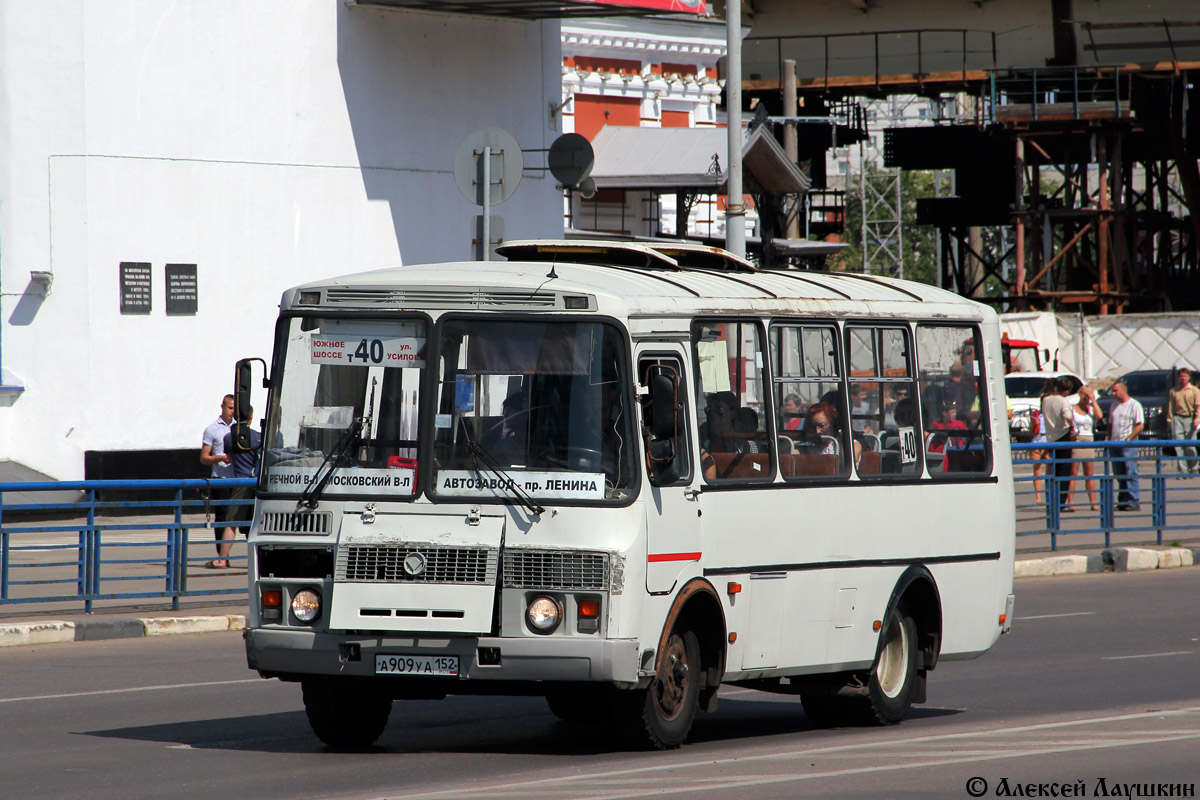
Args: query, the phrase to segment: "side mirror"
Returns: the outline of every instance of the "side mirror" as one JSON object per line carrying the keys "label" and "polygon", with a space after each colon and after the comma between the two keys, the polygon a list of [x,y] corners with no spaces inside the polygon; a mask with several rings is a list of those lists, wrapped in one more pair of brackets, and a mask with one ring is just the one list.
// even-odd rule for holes
{"label": "side mirror", "polygon": [[660,368],[650,377],[651,417],[649,426],[652,437],[674,440],[677,436],[678,424],[678,395],[677,376],[665,372],[664,368]]}
{"label": "side mirror", "polygon": [[235,401],[235,419],[240,421],[243,416],[243,412],[251,406],[251,390],[253,377],[252,370],[252,362],[256,359],[242,359],[237,362],[236,366],[235,389],[234,393]]}
{"label": "side mirror", "polygon": [[[235,366],[235,377],[234,398],[235,402],[234,417],[235,422],[232,427],[232,438],[235,450],[246,452],[252,450],[251,426],[242,422],[251,406],[251,395],[253,384],[253,363],[257,361],[262,364],[265,373],[266,363],[263,359],[257,358],[240,359]],[[268,384],[264,377],[263,386]]]}

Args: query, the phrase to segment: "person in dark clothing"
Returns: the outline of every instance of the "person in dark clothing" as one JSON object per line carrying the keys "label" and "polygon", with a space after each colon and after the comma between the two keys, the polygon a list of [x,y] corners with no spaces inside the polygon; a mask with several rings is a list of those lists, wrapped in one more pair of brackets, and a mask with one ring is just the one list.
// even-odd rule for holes
{"label": "person in dark clothing", "polygon": [[[248,429],[250,444],[249,451],[236,447],[234,429],[224,436],[224,453],[230,456],[234,478],[252,478],[257,477],[261,453],[261,434],[249,426],[253,418],[253,408],[249,407],[243,413],[244,418],[239,423]],[[223,530],[221,539],[218,545],[218,558],[206,563],[206,568],[217,569],[230,567],[229,558],[235,536],[234,525],[246,534],[247,524],[252,520],[253,503],[230,506],[226,519],[232,525]],[[230,499],[237,501],[254,499],[254,487],[236,487],[231,491]]]}

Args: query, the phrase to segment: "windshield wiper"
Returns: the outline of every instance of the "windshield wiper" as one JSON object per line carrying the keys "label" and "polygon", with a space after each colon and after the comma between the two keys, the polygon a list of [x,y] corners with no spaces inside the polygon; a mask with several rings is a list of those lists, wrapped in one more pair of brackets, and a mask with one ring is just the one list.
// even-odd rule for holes
{"label": "windshield wiper", "polygon": [[355,418],[343,433],[339,440],[310,479],[302,493],[298,502],[298,507],[315,508],[333,475],[356,444],[361,442],[362,430],[369,429],[372,419],[376,379],[372,379],[371,391],[366,416]]}
{"label": "windshield wiper", "polygon": [[539,515],[545,511],[544,507],[537,503],[522,489],[517,481],[496,461],[494,457],[475,441],[469,430],[469,426],[463,421],[462,428],[469,452],[475,457],[477,467],[481,465],[499,479],[501,485],[511,490],[511,495],[532,514]]}

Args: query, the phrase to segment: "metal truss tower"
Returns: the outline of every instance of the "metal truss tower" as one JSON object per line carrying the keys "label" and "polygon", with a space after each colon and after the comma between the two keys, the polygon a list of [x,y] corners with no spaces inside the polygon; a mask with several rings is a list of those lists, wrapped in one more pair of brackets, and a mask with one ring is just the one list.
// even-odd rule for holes
{"label": "metal truss tower", "polygon": [[863,272],[868,274],[875,273],[903,279],[903,247],[901,174],[899,169],[875,168],[863,161],[860,171],[860,195],[862,207],[862,238]]}

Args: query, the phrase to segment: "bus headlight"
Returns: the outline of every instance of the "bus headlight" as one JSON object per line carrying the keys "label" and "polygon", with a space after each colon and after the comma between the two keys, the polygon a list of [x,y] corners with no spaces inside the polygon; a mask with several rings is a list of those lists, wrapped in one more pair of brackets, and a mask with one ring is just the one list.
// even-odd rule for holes
{"label": "bus headlight", "polygon": [[291,602],[292,613],[297,620],[306,624],[314,622],[319,618],[321,611],[321,599],[319,593],[310,589],[304,589],[294,595]]}
{"label": "bus headlight", "polygon": [[556,599],[550,596],[541,595],[534,598],[528,606],[526,615],[528,624],[533,631],[542,634],[548,634],[556,630],[560,623],[563,615],[561,606]]}

